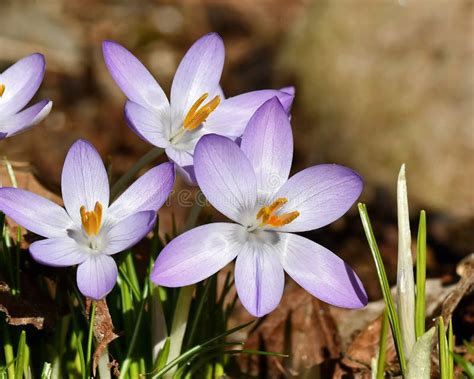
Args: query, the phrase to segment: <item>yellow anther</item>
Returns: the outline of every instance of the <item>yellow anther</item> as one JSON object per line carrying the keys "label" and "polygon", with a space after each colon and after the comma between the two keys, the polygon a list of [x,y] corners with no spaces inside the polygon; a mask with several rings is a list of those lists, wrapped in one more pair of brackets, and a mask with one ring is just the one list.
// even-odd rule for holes
{"label": "yellow anther", "polygon": [[284,225],[286,225],[290,223],[297,218],[300,214],[301,213],[297,211],[293,211],[282,215],[276,216],[271,216],[267,223],[267,224],[272,226],[275,227],[280,227]]}
{"label": "yellow anther", "polygon": [[290,223],[297,218],[301,214],[297,211],[290,212],[280,215],[274,215],[282,206],[288,202],[288,198],[279,198],[270,205],[268,206],[263,206],[259,211],[256,216],[257,220],[261,220],[261,226],[268,225],[274,227],[279,227]]}
{"label": "yellow anther", "polygon": [[186,130],[193,130],[206,121],[207,117],[215,110],[220,103],[220,96],[216,95],[212,100],[205,104],[201,106],[201,105],[208,96],[208,93],[204,93],[193,105],[188,112],[186,116],[183,121],[183,128]]}
{"label": "yellow anther", "polygon": [[4,84],[0,84],[0,97],[2,97],[5,91],[6,86]]}
{"label": "yellow anther", "polygon": [[102,218],[102,207],[101,203],[97,202],[96,203],[93,211],[88,211],[86,210],[85,206],[81,206],[80,211],[82,224],[85,231],[89,236],[94,236],[98,234],[100,230],[101,226]]}

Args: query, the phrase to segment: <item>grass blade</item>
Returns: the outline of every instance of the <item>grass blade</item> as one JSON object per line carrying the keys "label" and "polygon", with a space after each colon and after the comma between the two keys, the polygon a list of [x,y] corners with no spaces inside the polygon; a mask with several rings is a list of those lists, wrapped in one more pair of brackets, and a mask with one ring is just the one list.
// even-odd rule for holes
{"label": "grass blade", "polygon": [[416,271],[416,292],[415,315],[415,330],[417,339],[425,333],[425,294],[426,272],[426,216],[425,211],[421,211],[418,231],[417,244]]}
{"label": "grass blade", "polygon": [[170,346],[170,338],[166,336],[165,342],[163,346],[158,355],[155,365],[155,370],[160,370],[165,366],[169,356]]}
{"label": "grass blade", "polygon": [[448,358],[447,356],[448,362],[448,374],[449,378],[454,378],[454,349],[455,343],[452,324],[452,319],[450,319],[448,326]]}
{"label": "grass blade", "polygon": [[14,355],[13,346],[11,342],[10,337],[8,326],[5,320],[3,323],[3,346],[8,379],[14,379],[15,375],[15,368],[13,363],[15,362]]}
{"label": "grass blade", "polygon": [[213,345],[215,341],[216,342],[254,323],[254,321],[251,321],[228,330],[211,339],[200,345],[198,345],[187,351],[168,363],[167,365],[153,375],[153,379],[161,377],[175,366],[182,362],[186,361],[194,355],[203,351],[221,348],[226,346],[239,345],[239,343],[228,343]]}
{"label": "grass blade", "polygon": [[22,330],[19,341],[18,345],[16,361],[15,374],[15,378],[22,378],[25,364],[26,352],[26,334],[25,330]]}
{"label": "grass blade", "polygon": [[393,299],[391,295],[390,289],[382,259],[372,228],[365,204],[359,203],[358,207],[361,219],[369,246],[375,262],[376,268],[384,299],[393,336],[395,341],[395,345],[403,376],[406,372],[406,362],[402,342],[399,322]]}
{"label": "grass blade", "polygon": [[96,307],[96,301],[91,300],[91,307],[89,321],[89,328],[87,344],[86,366],[87,373],[91,372],[91,366],[92,346],[94,334],[94,326]]}
{"label": "grass blade", "polygon": [[377,368],[376,379],[384,379],[385,373],[385,367],[386,353],[388,337],[388,328],[389,326],[387,309],[385,309],[383,315],[379,341],[379,348],[377,360]]}
{"label": "grass blade", "polygon": [[43,368],[41,374],[41,379],[49,379],[51,378],[52,370],[51,364],[47,362],[45,362],[43,366]]}
{"label": "grass blade", "polygon": [[440,379],[450,379],[449,374],[448,355],[449,355],[447,339],[446,338],[446,332],[444,322],[442,317],[439,317],[438,328],[439,355],[440,375]]}
{"label": "grass blade", "polygon": [[145,305],[148,295],[149,290],[148,282],[146,281],[143,289],[142,298],[137,318],[134,325],[133,332],[129,345],[126,357],[122,364],[122,366],[119,379],[124,379],[126,375],[132,360],[132,356],[138,336],[142,321]]}

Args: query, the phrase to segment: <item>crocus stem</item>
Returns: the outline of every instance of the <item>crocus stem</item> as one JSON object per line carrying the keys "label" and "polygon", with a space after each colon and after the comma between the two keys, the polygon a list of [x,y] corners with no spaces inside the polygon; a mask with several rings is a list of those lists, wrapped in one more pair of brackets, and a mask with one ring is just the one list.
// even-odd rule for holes
{"label": "crocus stem", "polygon": [[111,379],[110,369],[108,365],[109,365],[109,352],[107,347],[106,347],[99,358],[98,365],[99,378],[104,379]]}
{"label": "crocus stem", "polygon": [[91,307],[89,321],[89,329],[87,346],[86,365],[86,369],[90,371],[91,369],[91,364],[92,344],[94,327],[94,323],[96,307],[96,302],[92,300]]}
{"label": "crocus stem", "polygon": [[[188,319],[189,311],[195,287],[195,285],[192,285],[181,288],[178,298],[173,318],[170,339],[170,350],[168,358],[168,363],[169,363],[176,359],[180,354]],[[177,367],[175,366],[165,375],[165,379],[169,379],[173,377]]]}
{"label": "crocus stem", "polygon": [[115,183],[111,190],[111,200],[115,199],[124,189],[127,185],[137,174],[143,167],[150,163],[162,154],[165,151],[161,148],[155,147],[147,153],[140,158],[127,172]]}

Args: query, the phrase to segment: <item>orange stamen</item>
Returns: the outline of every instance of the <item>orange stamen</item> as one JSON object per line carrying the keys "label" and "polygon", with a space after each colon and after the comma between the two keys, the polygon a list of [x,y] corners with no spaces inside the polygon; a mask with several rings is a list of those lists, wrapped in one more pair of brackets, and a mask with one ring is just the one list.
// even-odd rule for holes
{"label": "orange stamen", "polygon": [[100,202],[95,202],[95,206],[93,211],[87,211],[85,206],[81,206],[80,211],[82,224],[85,231],[89,236],[94,236],[98,234],[100,230],[101,226],[102,218],[102,206]]}
{"label": "orange stamen", "polygon": [[2,97],[5,91],[6,86],[4,84],[0,84],[0,97]]}
{"label": "orange stamen", "polygon": [[261,219],[261,226],[268,225],[274,227],[279,227],[290,223],[297,218],[301,214],[297,211],[290,212],[280,215],[274,215],[282,206],[288,202],[288,199],[284,198],[278,198],[269,206],[263,206],[259,211],[256,216],[257,220]]}
{"label": "orange stamen", "polygon": [[183,128],[186,130],[192,130],[196,128],[204,122],[207,118],[217,107],[220,103],[220,96],[216,95],[212,100],[202,106],[201,105],[208,96],[208,93],[204,93],[193,105],[188,112],[183,122]]}

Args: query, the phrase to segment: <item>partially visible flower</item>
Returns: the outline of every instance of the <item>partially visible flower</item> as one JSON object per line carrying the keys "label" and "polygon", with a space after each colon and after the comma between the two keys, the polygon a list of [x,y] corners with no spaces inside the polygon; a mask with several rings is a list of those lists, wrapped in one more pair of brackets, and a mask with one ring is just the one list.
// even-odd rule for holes
{"label": "partially visible flower", "polygon": [[62,192],[65,209],[47,199],[27,191],[8,187],[0,188],[0,210],[27,229],[46,238],[30,244],[30,253],[36,261],[45,265],[61,267],[79,265],[77,271],[77,285],[82,294],[96,300],[105,297],[115,285],[117,277],[117,266],[111,255],[118,253],[132,246],[142,239],[150,230],[155,222],[156,212],[164,203],[171,191],[174,183],[174,169],[172,164],[165,163],[149,170],[135,182],[115,201],[109,207],[109,184],[106,170],[98,153],[90,143],[80,140],[73,144],[68,153],[63,167],[62,178]]}
{"label": "partially visible flower", "polygon": [[288,179],[293,155],[293,142],[291,129],[287,115],[277,99],[271,99],[258,109],[245,130],[240,148],[230,139],[216,135],[205,135],[196,147],[195,158],[196,177],[202,191],[213,206],[236,223],[213,223],[195,228],[171,241],[158,256],[151,277],[154,283],[170,287],[184,286],[206,279],[236,258],[235,273],[235,284],[240,301],[252,315],[259,317],[271,312],[280,302],[284,286],[284,271],[311,294],[328,303],[345,308],[358,308],[366,305],[367,297],[362,284],[354,271],[342,260],[326,248],[305,238],[288,232],[304,232],[325,226],[342,216],[360,195],[363,186],[361,178],[353,171],[345,167],[331,164],[318,165],[305,169]]}
{"label": "partially visible flower", "polygon": [[294,96],[294,88],[288,87],[281,91],[273,90],[263,90],[251,92],[225,99],[219,84],[223,68],[225,53],[222,39],[217,33],[211,33],[204,36],[194,43],[180,62],[172,83],[170,100],[169,102],[161,87],[140,61],[121,45],[111,41],[104,41],[103,46],[104,59],[113,78],[128,98],[125,108],[125,113],[128,124],[141,138],[154,145],[165,149],[167,155],[176,165],[179,171],[189,184],[196,184],[193,167],[193,155],[196,144],[203,135],[213,133],[226,136],[235,140],[241,136],[250,118],[257,108],[270,98],[277,96],[284,106],[285,110],[289,112]]}
{"label": "partially visible flower", "polygon": [[18,61],[0,74],[0,139],[9,137],[15,135],[36,124],[43,120],[49,113],[52,106],[52,102],[48,100],[43,100],[26,109],[22,110],[29,102],[35,94],[42,82],[45,71],[45,61],[42,54],[37,53],[28,56]]}

